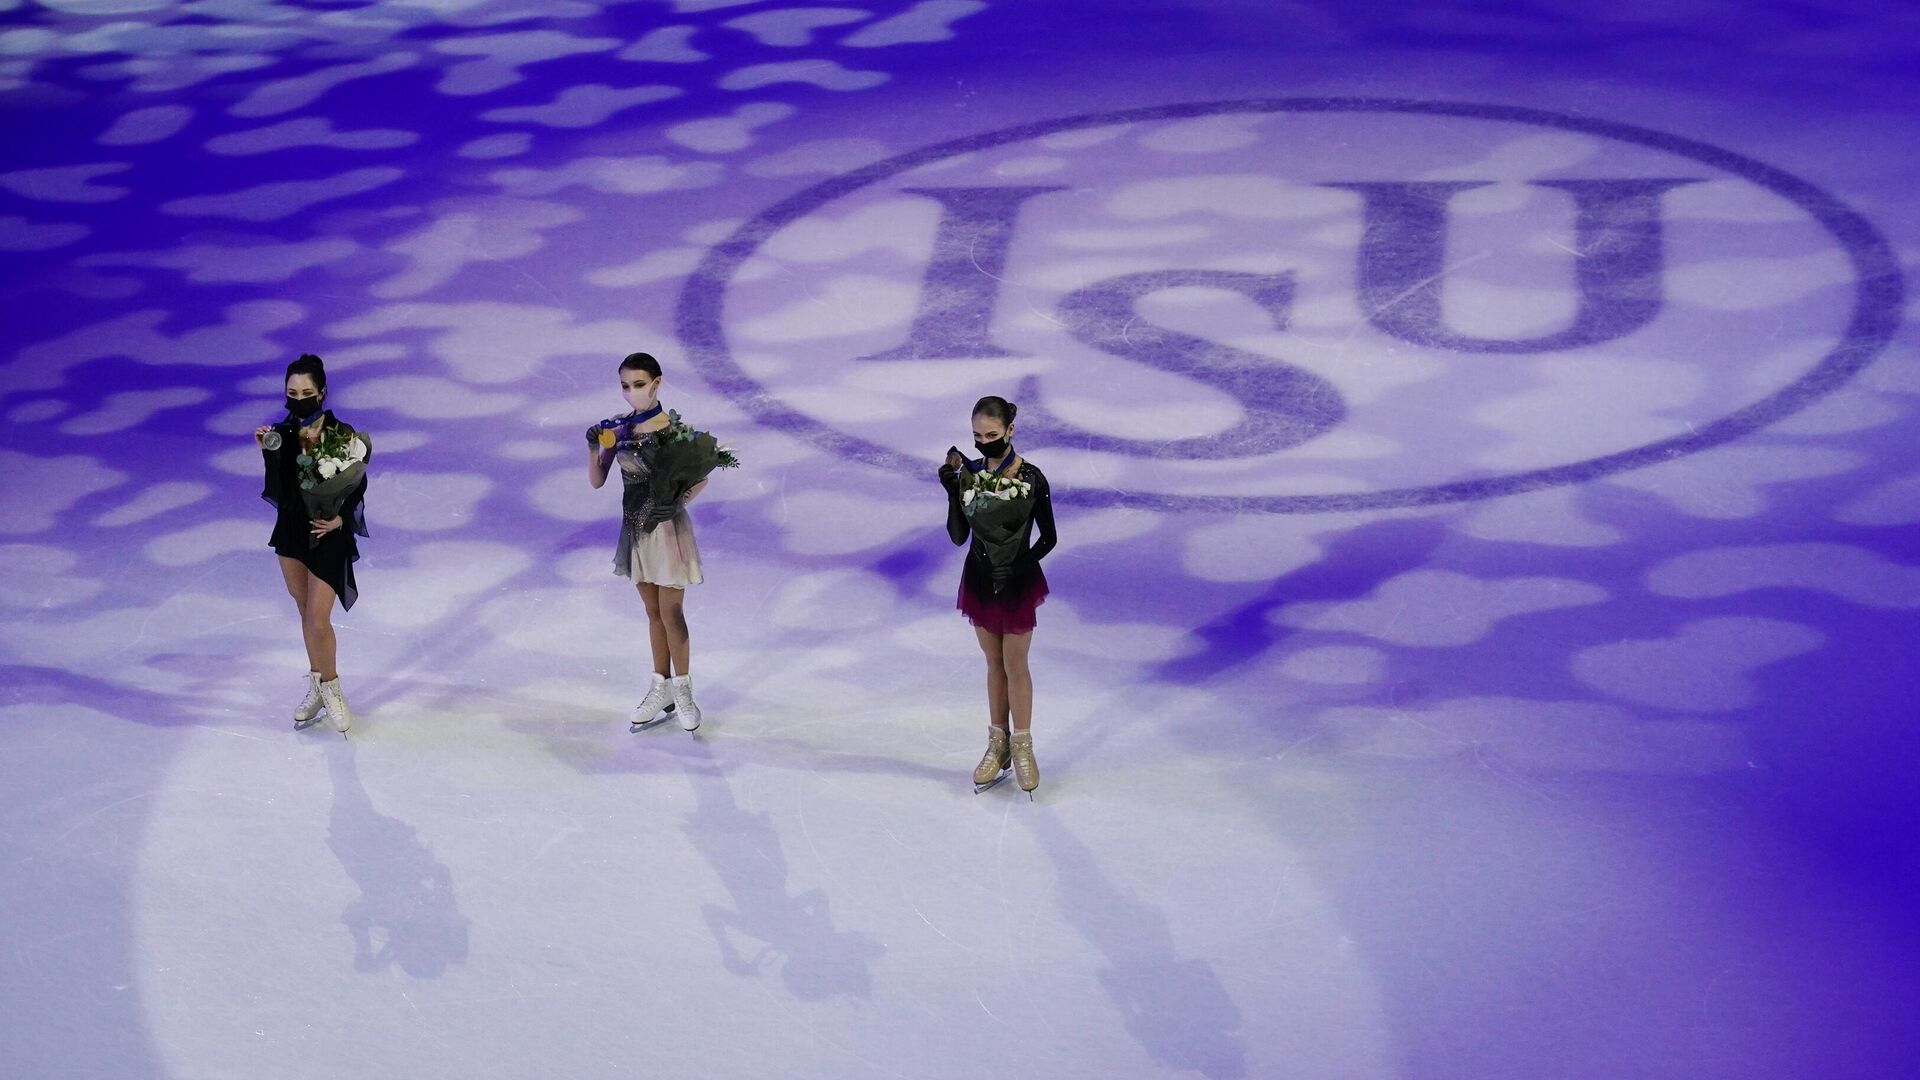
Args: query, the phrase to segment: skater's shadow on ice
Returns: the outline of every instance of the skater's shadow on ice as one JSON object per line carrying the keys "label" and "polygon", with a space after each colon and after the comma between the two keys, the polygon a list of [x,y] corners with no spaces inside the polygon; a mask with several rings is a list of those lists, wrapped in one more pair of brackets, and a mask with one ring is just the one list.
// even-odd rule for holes
{"label": "skater's shadow on ice", "polygon": [[[1146,669],[1127,691],[1141,707],[1116,709],[1096,723],[1073,723],[1046,734],[1046,759],[1057,774],[1093,775],[1086,770],[1102,760],[1115,760],[1108,744],[1150,722],[1158,740],[1172,739],[1182,751],[1244,753],[1244,747],[1276,741],[1285,747],[1312,733],[1298,718],[1319,710],[1310,697],[1294,698],[1285,714],[1271,704],[1219,701],[1223,708],[1192,709],[1193,695],[1210,695],[1215,681],[1243,675],[1250,666],[1270,662],[1282,644],[1346,644],[1347,637],[1334,635],[1317,642],[1315,633],[1277,623],[1273,615],[1293,603],[1350,601],[1370,596],[1387,580],[1429,564],[1447,534],[1443,523],[1429,520],[1389,520],[1351,528],[1335,536],[1319,559],[1259,586],[1248,584],[1226,586],[1232,606],[1190,631],[1181,652]],[[1292,686],[1290,694],[1328,696],[1330,704],[1347,704],[1353,698],[1353,686]]]}
{"label": "skater's shadow on ice", "polygon": [[1193,1070],[1213,1080],[1237,1080],[1247,1075],[1245,1046],[1237,1033],[1242,1016],[1210,964],[1199,958],[1179,958],[1165,914],[1118,888],[1101,870],[1089,849],[1058,820],[1046,804],[1035,804],[1017,816],[1027,823],[1058,871],[1057,900],[1065,920],[1106,958],[1097,978],[1121,1015],[1127,1031],[1155,1061],[1172,1070]]}
{"label": "skater's shadow on ice", "polygon": [[1370,595],[1389,579],[1427,565],[1448,533],[1443,523],[1430,520],[1390,520],[1354,527],[1338,535],[1317,561],[1273,579],[1259,595],[1252,596],[1192,631],[1198,648],[1159,664],[1152,673],[1152,679],[1184,687],[1203,682],[1265,657],[1271,648],[1298,631],[1275,622],[1273,613],[1290,603],[1351,601]]}
{"label": "skater's shadow on ice", "polygon": [[523,696],[504,696],[488,700],[514,717],[503,722],[506,730],[539,738],[554,759],[585,775],[656,774],[689,769],[688,756],[713,769],[710,746],[723,745],[727,770],[753,766],[814,774],[879,774],[926,781],[949,787],[966,771],[947,764],[923,763],[900,757],[858,753],[816,745],[800,739],[767,734],[767,717],[708,708],[700,732],[690,737],[670,719],[640,733],[629,732],[627,713]]}
{"label": "skater's shadow on ice", "polygon": [[758,735],[729,743],[729,754],[745,764],[817,774],[838,774],[885,775],[928,782],[952,789],[971,767],[971,758],[962,766],[922,763],[903,757],[855,753],[836,748],[828,748],[790,738]]}
{"label": "skater's shadow on ice", "polygon": [[329,821],[328,845],[361,893],[342,913],[342,921],[353,938],[355,970],[375,973],[397,964],[404,973],[417,978],[436,978],[468,956],[468,919],[458,911],[449,869],[436,859],[411,826],[379,812],[372,803],[355,769],[355,744],[345,740],[326,745],[334,796]]}
{"label": "skater's shadow on ice", "polygon": [[488,707],[499,707],[502,715],[513,717],[500,722],[505,731],[537,738],[554,760],[583,775],[648,775],[669,776],[682,771],[676,755],[705,738],[706,729],[691,737],[670,719],[646,731],[634,733],[628,728],[629,716],[625,711],[516,695],[502,695],[485,699]]}
{"label": "skater's shadow on ice", "polygon": [[59,668],[27,665],[0,665],[0,683],[7,687],[8,704],[80,705],[149,727],[169,727],[192,726],[214,719],[209,710],[187,708],[198,698],[192,694],[178,695],[152,692],[138,687],[79,674]]}
{"label": "skater's shadow on ice", "polygon": [[368,712],[402,701],[418,708],[425,688],[433,701],[448,703],[446,711],[459,716],[462,692],[486,689],[426,683],[416,673],[456,669],[497,641],[500,632],[481,617],[486,605],[521,588],[539,588],[544,582],[539,576],[541,569],[549,566],[564,553],[589,543],[595,534],[593,526],[583,525],[569,533],[552,537],[544,547],[520,549],[530,557],[525,567],[510,574],[490,588],[468,594],[456,608],[439,616],[430,625],[415,628],[410,632],[385,634],[391,641],[381,662],[356,683],[356,693]]}
{"label": "skater's shadow on ice", "polygon": [[[839,995],[864,999],[871,995],[871,966],[884,952],[884,946],[863,934],[834,928],[825,891],[815,889],[796,896],[789,893],[787,861],[769,812],[749,812],[738,805],[724,767],[715,762],[707,745],[695,742],[691,751],[675,755],[694,791],[695,807],[682,826],[690,844],[714,870],[729,894],[731,909],[709,903],[701,908],[728,972],[749,977],[776,963],[784,986],[797,998],[816,1002]],[[760,943],[749,957],[738,943],[741,938]]]}

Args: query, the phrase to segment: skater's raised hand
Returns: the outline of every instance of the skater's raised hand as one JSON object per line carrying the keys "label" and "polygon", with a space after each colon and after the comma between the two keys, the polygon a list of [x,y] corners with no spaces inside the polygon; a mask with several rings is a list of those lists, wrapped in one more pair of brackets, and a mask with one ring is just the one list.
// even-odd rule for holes
{"label": "skater's raised hand", "polygon": [[272,429],[271,425],[267,425],[263,424],[256,428],[253,433],[256,443],[264,448],[264,438]]}
{"label": "skater's raised hand", "polygon": [[956,448],[950,447],[945,460],[938,470],[939,479],[943,486],[951,489],[957,484],[960,471],[965,465],[965,458]]}

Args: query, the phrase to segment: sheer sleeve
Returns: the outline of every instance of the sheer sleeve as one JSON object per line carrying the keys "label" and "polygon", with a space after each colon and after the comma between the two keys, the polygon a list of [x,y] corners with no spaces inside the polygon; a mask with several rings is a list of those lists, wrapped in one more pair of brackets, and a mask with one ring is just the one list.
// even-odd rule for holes
{"label": "sheer sleeve", "polygon": [[297,430],[282,422],[271,426],[282,435],[283,444],[280,449],[270,450],[261,447],[264,479],[261,497],[278,510],[286,498],[298,496],[289,494],[291,487],[289,479],[293,464],[291,458],[298,450],[288,450],[288,443],[297,446]]}
{"label": "sheer sleeve", "polygon": [[1033,520],[1039,531],[1039,537],[1030,549],[1031,558],[1037,563],[1057,545],[1057,534],[1054,516],[1051,505],[1050,486],[1042,473],[1036,467],[1033,487],[1035,494]]}
{"label": "sheer sleeve", "polygon": [[278,467],[277,452],[262,448],[264,478],[261,498],[277,509],[279,508],[282,496],[282,483]]}
{"label": "sheer sleeve", "polygon": [[967,543],[970,532],[960,501],[960,488],[958,474],[949,466],[941,466],[940,479],[948,497],[948,507],[946,527],[950,539],[956,547]]}

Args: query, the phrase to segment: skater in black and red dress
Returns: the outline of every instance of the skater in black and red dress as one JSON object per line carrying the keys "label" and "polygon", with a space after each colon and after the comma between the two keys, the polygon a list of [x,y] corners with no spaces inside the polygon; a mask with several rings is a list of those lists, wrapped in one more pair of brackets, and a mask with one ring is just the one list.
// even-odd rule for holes
{"label": "skater in black and red dress", "polygon": [[981,397],[971,412],[974,447],[984,456],[976,462],[951,449],[938,475],[948,497],[947,532],[954,545],[968,544],[956,606],[971,622],[986,660],[990,743],[974,774],[976,792],[995,785],[1011,766],[1021,789],[1031,794],[1040,780],[1031,737],[1032,683],[1028,660],[1038,607],[1049,593],[1040,560],[1058,544],[1048,482],[1041,470],[1013,449],[1016,406],[999,396]]}
{"label": "skater in black and red dress", "polygon": [[276,554],[284,582],[300,613],[304,645],[309,661],[305,695],[293,715],[295,728],[306,728],[324,713],[333,727],[344,735],[352,721],[336,668],[337,640],[330,617],[336,600],[349,611],[358,596],[352,565],[360,557],[355,536],[368,536],[362,504],[366,488],[365,475],[340,504],[338,512],[321,519],[310,515],[299,481],[298,456],[317,445],[330,427],[351,435],[353,430],[323,406],[327,395],[326,371],[320,357],[307,353],[287,365],[284,381],[287,417],[280,422],[255,429],[254,436],[262,449],[265,473],[262,497],[278,511],[269,544]]}

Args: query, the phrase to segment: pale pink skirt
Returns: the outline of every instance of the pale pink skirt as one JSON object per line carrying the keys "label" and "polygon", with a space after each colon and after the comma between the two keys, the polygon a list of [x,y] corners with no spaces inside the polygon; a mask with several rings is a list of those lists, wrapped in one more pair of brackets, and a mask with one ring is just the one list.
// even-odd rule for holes
{"label": "pale pink skirt", "polygon": [[690,514],[683,508],[671,519],[656,526],[652,532],[637,534],[633,552],[633,580],[665,587],[683,588],[703,581],[701,562]]}

